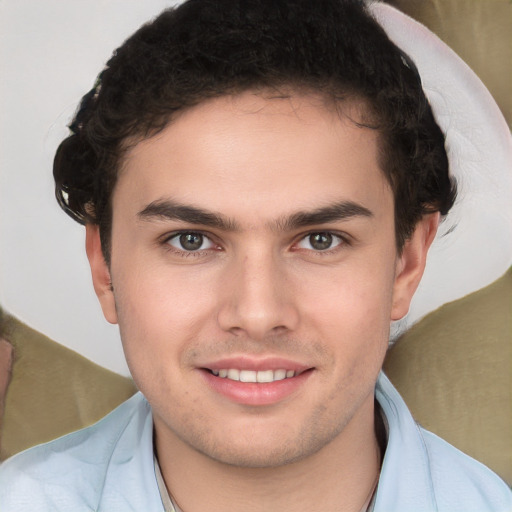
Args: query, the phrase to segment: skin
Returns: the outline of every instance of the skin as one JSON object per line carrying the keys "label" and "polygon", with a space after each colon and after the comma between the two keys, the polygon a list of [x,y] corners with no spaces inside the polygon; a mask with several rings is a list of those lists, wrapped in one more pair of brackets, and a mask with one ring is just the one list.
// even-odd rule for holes
{"label": "skin", "polygon": [[[360,114],[361,104],[342,105],[347,117],[332,112],[319,97],[295,95],[286,100],[249,92],[210,100],[182,113],[161,133],[132,147],[126,156],[114,193],[111,266],[104,264],[97,226],[87,226],[87,247],[95,288],[107,320],[118,324],[132,376],[153,407],[156,448],[166,485],[182,509],[188,512],[217,508],[221,510],[340,510],[359,510],[374,486],[381,457],[374,432],[374,388],[387,348],[390,321],[404,316],[423,272],[426,254],[437,228],[438,214],[424,217],[399,255],[395,243],[392,192],[377,162],[378,148],[377,133],[349,122]],[[259,368],[278,358],[307,370],[285,394],[262,404],[256,390],[239,399],[219,392],[210,383],[220,381],[204,369],[243,360]],[[200,251],[186,251],[180,243],[179,234],[196,233],[204,236]],[[223,221],[212,226],[211,217],[191,215],[190,207],[215,215]],[[319,233],[331,240],[329,248],[318,248],[314,236]],[[328,216],[311,215],[330,208]]]}

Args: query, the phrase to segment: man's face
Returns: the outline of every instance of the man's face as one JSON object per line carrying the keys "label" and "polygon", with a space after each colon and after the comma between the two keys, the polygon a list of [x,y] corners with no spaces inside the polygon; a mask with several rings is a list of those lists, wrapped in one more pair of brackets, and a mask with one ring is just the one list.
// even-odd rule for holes
{"label": "man's face", "polygon": [[[119,323],[126,357],[135,381],[153,407],[157,445],[181,446],[222,462],[243,466],[275,466],[303,458],[368,429],[373,423],[373,389],[387,346],[390,319],[402,315],[400,273],[406,266],[395,250],[393,194],[377,162],[377,134],[327,110],[319,98],[307,96],[273,100],[249,93],[212,100],[186,111],[159,134],[136,145],[127,155],[114,192],[111,268],[101,267],[97,230],[89,227],[88,244],[96,287],[108,321]],[[345,113],[357,119],[357,107],[344,106]],[[109,269],[114,292],[107,286]]]}

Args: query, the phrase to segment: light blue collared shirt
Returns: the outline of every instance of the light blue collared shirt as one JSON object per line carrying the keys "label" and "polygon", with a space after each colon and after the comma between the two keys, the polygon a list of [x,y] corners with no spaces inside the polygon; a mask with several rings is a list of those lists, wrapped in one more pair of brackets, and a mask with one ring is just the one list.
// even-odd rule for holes
{"label": "light blue collared shirt", "polygon": [[[0,466],[0,512],[68,512],[95,511],[110,512],[124,511],[164,512],[157,482],[153,458],[153,429],[151,407],[139,392],[93,426],[70,434],[51,442],[32,448],[13,457]],[[504,482],[489,469],[416,424],[402,399],[385,375],[381,373],[376,386],[376,396],[388,424],[388,441],[374,505],[374,512],[512,512],[512,492]]]}

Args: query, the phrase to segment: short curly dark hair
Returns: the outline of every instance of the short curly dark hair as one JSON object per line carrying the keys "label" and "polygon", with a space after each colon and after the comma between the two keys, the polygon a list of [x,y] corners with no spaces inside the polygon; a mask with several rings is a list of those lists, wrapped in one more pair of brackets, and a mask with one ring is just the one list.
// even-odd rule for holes
{"label": "short curly dark hair", "polygon": [[456,186],[449,174],[443,134],[435,121],[414,63],[389,39],[361,0],[190,0],[177,7],[166,10],[153,21],[144,25],[115,52],[98,78],[94,88],[84,96],[70,128],[72,133],[58,148],[54,163],[57,200],[63,209],[78,222],[99,224],[104,256],[109,263],[112,214],[111,197],[128,140],[139,141],[152,136],[164,128],[175,114],[210,98],[253,90],[304,91],[319,94],[339,105],[351,98],[363,99],[370,123],[364,124],[380,131],[380,165],[393,189],[397,246],[400,250],[421,217],[427,212],[436,211],[446,214],[454,202]]}

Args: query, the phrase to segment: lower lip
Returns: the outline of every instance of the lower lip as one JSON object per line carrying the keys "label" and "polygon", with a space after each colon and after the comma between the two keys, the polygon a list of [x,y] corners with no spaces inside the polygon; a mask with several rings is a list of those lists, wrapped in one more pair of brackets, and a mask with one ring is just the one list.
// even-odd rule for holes
{"label": "lower lip", "polygon": [[210,371],[201,369],[201,372],[210,388],[234,402],[245,405],[256,406],[271,405],[279,402],[295,394],[312,374],[312,370],[308,370],[296,376],[269,383],[249,383],[231,380],[227,378],[223,378],[213,375]]}

